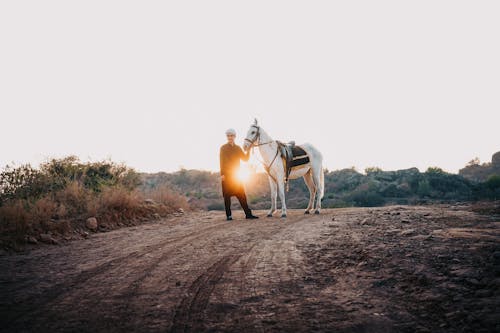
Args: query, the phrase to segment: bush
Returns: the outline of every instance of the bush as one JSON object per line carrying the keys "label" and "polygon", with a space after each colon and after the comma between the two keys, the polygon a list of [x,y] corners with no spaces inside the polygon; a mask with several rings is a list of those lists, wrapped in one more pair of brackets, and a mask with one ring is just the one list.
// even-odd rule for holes
{"label": "bush", "polygon": [[[0,231],[2,239],[13,247],[23,242],[28,235],[36,237],[45,232],[64,234],[74,228],[84,228],[84,222],[89,217],[96,217],[103,228],[113,228],[123,222],[132,223],[138,219],[149,219],[154,216],[165,216],[180,209],[188,210],[189,206],[185,197],[163,187],[147,192],[138,191],[139,176],[133,169],[109,161],[86,163],[81,163],[75,156],[62,159],[54,159],[41,165],[38,170],[26,164],[16,168],[8,167],[0,174]],[[157,204],[151,205],[144,201],[151,197]]]}
{"label": "bush", "polygon": [[22,165],[16,168],[7,166],[4,171],[0,173],[0,205],[8,200],[15,199],[26,199],[32,197],[37,197],[47,191],[47,187],[49,183],[48,177],[38,170],[34,169],[31,165],[27,164],[26,165]]}
{"label": "bush", "polygon": [[500,189],[500,176],[498,175],[491,175],[486,182],[486,187],[493,191]]}
{"label": "bush", "polygon": [[349,196],[348,199],[356,205],[354,206],[368,207],[382,206],[385,202],[384,198],[379,194],[375,192],[369,191],[356,191]]}
{"label": "bush", "polygon": [[115,186],[120,186],[126,189],[131,190],[137,187],[140,183],[140,175],[133,170],[121,164],[117,164],[110,161],[83,163],[73,156],[61,159],[53,159],[45,163],[41,164],[39,170],[35,169],[29,164],[15,168],[7,166],[4,171],[0,173],[0,204],[8,200],[19,199],[36,199],[46,194],[56,192],[64,189],[70,185],[76,183],[94,192],[100,192],[104,187]]}

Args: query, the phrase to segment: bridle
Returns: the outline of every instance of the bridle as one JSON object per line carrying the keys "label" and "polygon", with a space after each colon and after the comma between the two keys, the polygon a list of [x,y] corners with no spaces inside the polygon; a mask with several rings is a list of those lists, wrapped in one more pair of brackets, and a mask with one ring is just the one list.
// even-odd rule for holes
{"label": "bridle", "polygon": [[[252,125],[250,126],[256,128],[257,131],[254,138],[251,140],[245,137],[245,141],[249,142],[251,144],[250,145],[248,149],[252,149],[252,148],[270,144],[276,141],[273,140],[268,142],[262,143],[260,143],[260,127],[257,125]],[[261,161],[260,161],[263,165],[267,174],[277,183],[277,181],[275,177],[270,173],[270,169],[279,154],[279,148],[277,148],[276,153],[273,159],[269,165],[270,166],[266,166],[265,162]],[[258,145],[256,142],[259,141]]]}
{"label": "bridle", "polygon": [[252,125],[250,126],[256,128],[257,131],[254,138],[251,140],[247,138],[244,140],[250,143],[250,145],[249,149],[260,146],[272,143],[273,141],[266,142],[264,143],[257,143],[259,144],[254,143],[258,140],[260,141],[260,127],[256,125]]}

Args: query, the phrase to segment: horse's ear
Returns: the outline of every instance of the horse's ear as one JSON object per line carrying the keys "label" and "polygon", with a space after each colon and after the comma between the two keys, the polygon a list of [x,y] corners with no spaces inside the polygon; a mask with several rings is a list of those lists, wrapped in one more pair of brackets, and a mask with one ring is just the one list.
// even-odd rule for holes
{"label": "horse's ear", "polygon": [[258,124],[258,122],[256,118],[254,120],[254,125],[257,126]]}

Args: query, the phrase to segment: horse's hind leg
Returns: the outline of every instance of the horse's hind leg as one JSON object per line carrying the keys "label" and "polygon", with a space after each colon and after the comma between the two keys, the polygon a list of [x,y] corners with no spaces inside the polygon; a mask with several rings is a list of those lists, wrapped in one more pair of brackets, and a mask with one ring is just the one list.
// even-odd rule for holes
{"label": "horse's hind leg", "polygon": [[311,209],[313,208],[314,201],[316,193],[316,189],[312,176],[312,170],[309,170],[303,177],[306,185],[308,188],[310,193],[310,197],[308,205],[304,213],[309,214]]}
{"label": "horse's hind leg", "polygon": [[322,169],[321,167],[317,169],[319,170],[315,170],[312,172],[312,176],[316,190],[317,194],[316,197],[315,214],[319,214],[321,209],[321,190],[322,192],[321,185],[321,175]]}

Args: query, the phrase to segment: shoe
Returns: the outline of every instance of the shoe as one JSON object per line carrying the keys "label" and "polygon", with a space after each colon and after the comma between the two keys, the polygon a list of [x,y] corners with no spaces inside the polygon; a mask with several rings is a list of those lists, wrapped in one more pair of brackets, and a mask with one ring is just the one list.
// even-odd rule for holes
{"label": "shoe", "polygon": [[227,219],[227,221],[231,221],[234,219],[230,216],[228,216]]}
{"label": "shoe", "polygon": [[260,217],[253,215],[250,215],[246,216],[246,219],[257,219]]}

